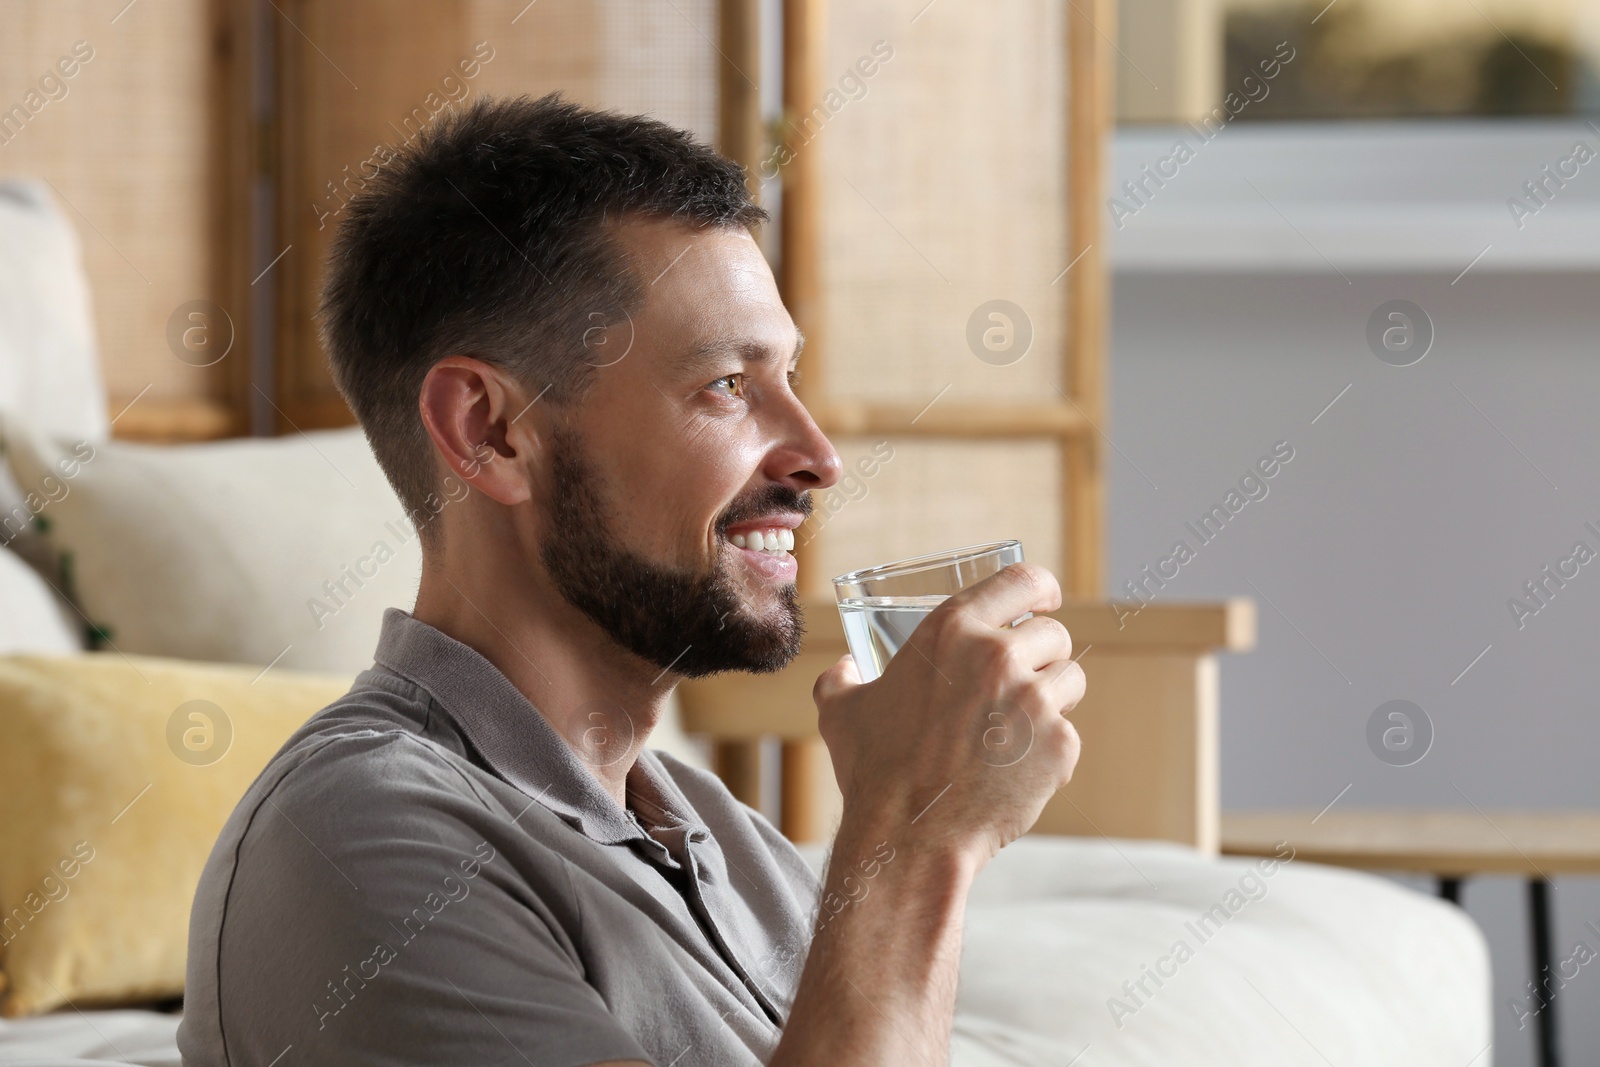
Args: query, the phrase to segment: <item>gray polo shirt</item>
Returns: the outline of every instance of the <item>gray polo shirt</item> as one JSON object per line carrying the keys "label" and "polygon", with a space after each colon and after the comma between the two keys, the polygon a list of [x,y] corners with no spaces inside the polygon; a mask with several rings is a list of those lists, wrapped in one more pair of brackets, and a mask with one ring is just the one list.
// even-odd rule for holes
{"label": "gray polo shirt", "polygon": [[393,608],[386,615],[373,668],[359,675],[350,692],[304,725],[269,763],[227,822],[200,880],[191,919],[185,1015],[177,1037],[188,1065],[524,1064],[563,1067],[626,1059],[680,1067],[765,1063],[777,1044],[809,942],[817,882],[793,847],[760,815],[735,800],[716,777],[651,750],[643,753],[626,780],[636,820],[620,808],[525,697],[479,652]]}

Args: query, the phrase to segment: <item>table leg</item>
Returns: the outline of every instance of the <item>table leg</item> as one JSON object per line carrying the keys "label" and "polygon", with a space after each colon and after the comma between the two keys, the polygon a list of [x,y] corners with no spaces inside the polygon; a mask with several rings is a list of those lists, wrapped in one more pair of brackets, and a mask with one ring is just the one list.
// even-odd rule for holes
{"label": "table leg", "polygon": [[1544,1004],[1537,1017],[1538,1026],[1536,1043],[1537,1063],[1542,1067],[1559,1067],[1560,1061],[1557,1023],[1554,1005],[1554,990],[1545,984],[1545,977],[1552,973],[1552,937],[1549,893],[1551,884],[1545,878],[1530,878],[1527,883],[1530,921],[1530,937],[1533,956],[1535,987],[1540,990]]}
{"label": "table leg", "polygon": [[761,757],[761,741],[757,739],[740,739],[715,742],[712,757],[713,769],[736,799],[760,811],[762,807]]}
{"label": "table leg", "polygon": [[1460,894],[1463,878],[1454,876],[1439,876],[1437,880],[1438,884],[1438,897],[1454,904],[1460,905]]}

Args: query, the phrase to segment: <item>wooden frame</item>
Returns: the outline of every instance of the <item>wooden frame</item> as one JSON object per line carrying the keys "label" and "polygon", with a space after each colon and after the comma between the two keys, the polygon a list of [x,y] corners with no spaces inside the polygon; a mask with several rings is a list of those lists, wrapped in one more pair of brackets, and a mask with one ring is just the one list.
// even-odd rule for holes
{"label": "wooden frame", "polygon": [[1068,337],[1064,370],[1068,403],[1087,425],[1062,436],[1065,455],[1063,497],[1067,504],[1067,569],[1065,585],[1073,596],[1086,599],[1104,595],[1104,477],[1099,444],[1100,428],[1105,424],[1105,322],[1107,311],[1106,257],[1101,233],[1103,176],[1107,168],[1106,152],[1113,123],[1112,68],[1106,52],[1115,30],[1115,0],[1084,0],[1068,4],[1068,244],[1078,258],[1067,274]]}

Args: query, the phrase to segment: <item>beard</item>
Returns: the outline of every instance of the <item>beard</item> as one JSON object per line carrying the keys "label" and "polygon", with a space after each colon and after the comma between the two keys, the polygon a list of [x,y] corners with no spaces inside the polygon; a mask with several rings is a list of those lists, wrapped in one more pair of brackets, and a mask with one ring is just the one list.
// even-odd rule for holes
{"label": "beard", "polygon": [[[560,427],[549,437],[553,487],[549,510],[553,535],[539,548],[542,561],[562,597],[589,618],[621,646],[650,663],[691,679],[726,671],[775,672],[787,666],[799,652],[803,635],[802,615],[796,587],[790,583],[777,589],[777,609],[768,617],[757,617],[746,605],[744,590],[766,584],[747,582],[736,576],[720,552],[709,574],[682,570],[650,561],[619,543],[599,491],[602,481],[585,460],[577,435]],[[780,509],[810,515],[810,495],[776,483],[735,500],[718,518],[714,529],[720,545],[730,525]]]}

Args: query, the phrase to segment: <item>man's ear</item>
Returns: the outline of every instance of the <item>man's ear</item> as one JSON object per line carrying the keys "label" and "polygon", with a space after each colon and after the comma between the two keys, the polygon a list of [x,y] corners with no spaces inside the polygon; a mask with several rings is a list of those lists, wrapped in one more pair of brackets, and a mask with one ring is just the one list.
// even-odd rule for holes
{"label": "man's ear", "polygon": [[538,398],[501,370],[483,361],[463,356],[449,356],[437,362],[426,375],[419,396],[419,414],[438,454],[450,472],[501,504],[513,505],[530,499],[532,489],[526,465],[515,461],[539,450],[541,444],[538,420],[528,412]]}

